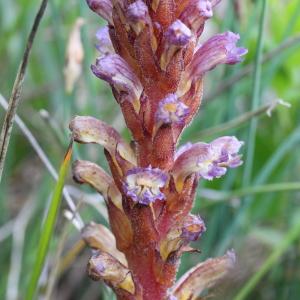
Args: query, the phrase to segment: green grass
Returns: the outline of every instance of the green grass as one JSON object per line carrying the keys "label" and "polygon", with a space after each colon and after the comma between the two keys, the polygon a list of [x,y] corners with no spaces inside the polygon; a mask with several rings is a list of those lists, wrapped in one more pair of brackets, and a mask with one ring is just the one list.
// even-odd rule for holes
{"label": "green grass", "polygon": [[[228,79],[238,74],[251,64],[256,64],[256,70],[237,81],[219,95],[204,103],[199,113],[183,135],[181,142],[202,140],[209,141],[220,134],[235,135],[246,142],[243,151],[245,165],[235,170],[230,170],[224,179],[200,183],[198,196],[208,190],[208,197],[197,197],[194,211],[202,216],[206,222],[207,230],[197,245],[203,254],[185,255],[180,270],[180,274],[204,258],[223,254],[229,247],[237,251],[237,269],[231,275],[230,282],[217,288],[214,292],[216,299],[298,300],[300,294],[299,277],[300,268],[299,249],[300,162],[299,157],[300,135],[300,43],[286,49],[260,65],[257,53],[264,55],[300,33],[300,0],[288,1],[267,0],[265,25],[261,26],[263,1],[238,1],[242,7],[238,15],[233,9],[232,1],[223,0],[223,5],[208,24],[207,34],[229,30],[238,31],[241,36],[241,44],[250,49],[245,61],[237,66],[219,67],[205,78],[204,98],[209,97]],[[33,47],[18,113],[36,138],[52,164],[58,171],[69,138],[68,123],[73,115],[92,115],[110,124],[114,123],[127,139],[128,134],[118,113],[118,108],[107,85],[94,77],[88,68],[96,56],[94,33],[103,24],[96,15],[90,12],[84,1],[72,1],[52,0],[49,4]],[[0,189],[0,299],[6,299],[8,288],[16,288],[19,299],[34,292],[44,256],[36,256],[41,235],[41,220],[46,218],[47,203],[53,193],[54,181],[16,125],[13,132]],[[40,1],[36,0],[0,1],[0,93],[8,99],[29,31]],[[84,249],[68,268],[58,274],[53,292],[53,299],[112,299],[110,292],[87,278],[85,270],[90,251]],[[66,95],[63,82],[64,54],[69,33],[75,21],[80,15],[87,20],[82,32],[85,52],[83,74],[71,95]],[[63,227],[67,222],[62,213],[68,207],[63,199],[48,250],[45,270],[54,270],[57,253],[64,232]],[[35,205],[29,222],[19,231],[24,234],[24,245],[19,249],[14,245],[18,234],[9,227],[20,216],[25,204],[31,201]],[[107,169],[107,165],[101,148],[93,145],[83,147],[75,145],[73,159],[81,158],[96,162]],[[290,109],[278,105],[270,118],[263,112],[255,119],[240,117],[279,98],[292,104]],[[91,206],[76,199],[83,221],[105,222],[102,216]],[[67,235],[62,252],[62,258],[66,255],[79,238],[78,231],[73,229]],[[43,271],[39,285],[39,295],[46,296],[48,273]],[[21,252],[19,271],[12,271],[13,253]],[[93,191],[88,188],[77,186],[68,175],[65,184],[74,186],[91,195]],[[39,272],[35,271],[35,282],[30,289],[28,283],[38,257]],[[40,116],[40,109],[48,110],[53,127]],[[209,200],[211,195],[218,197],[219,201]],[[5,114],[0,108],[0,121]],[[274,242],[270,242],[271,237],[276,237]],[[14,277],[19,280],[7,280]]]}

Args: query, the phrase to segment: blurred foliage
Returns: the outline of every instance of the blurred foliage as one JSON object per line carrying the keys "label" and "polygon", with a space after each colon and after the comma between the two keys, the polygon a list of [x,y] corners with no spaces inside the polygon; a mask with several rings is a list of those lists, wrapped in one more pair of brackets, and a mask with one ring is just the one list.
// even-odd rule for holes
{"label": "blurred foliage", "polygon": [[[185,255],[180,270],[180,274],[201,260],[224,253],[227,249],[235,248],[238,255],[237,267],[226,281],[213,292],[217,299],[232,299],[237,292],[262,265],[271,252],[278,248],[299,215],[300,193],[300,163],[299,156],[300,134],[300,42],[284,50],[262,66],[260,106],[279,98],[292,104],[290,109],[280,106],[275,109],[270,118],[264,114],[259,117],[255,143],[255,153],[251,183],[248,187],[249,195],[219,202],[207,198],[219,192],[233,192],[242,188],[243,166],[236,170],[230,170],[225,178],[211,182],[201,182],[194,211],[202,216],[206,222],[208,230],[197,245],[203,253]],[[89,67],[96,57],[94,34],[99,26],[103,25],[97,16],[90,11],[84,1],[51,0],[37,35],[26,76],[22,99],[18,113],[36,137],[52,163],[58,169],[69,140],[68,123],[73,115],[92,115],[113,125],[129,139],[122,117],[107,85],[94,77],[91,73]],[[24,236],[24,244],[18,257],[20,261],[20,281],[13,282],[21,300],[28,283],[29,275],[35,258],[41,223],[55,183],[19,129],[15,126],[9,149],[0,195],[0,300],[8,296],[9,278],[15,276],[13,268],[15,248],[20,246],[20,230]],[[219,31],[231,30],[241,33],[241,43],[249,48],[249,53],[244,63],[233,67],[220,67],[209,74],[206,78],[203,104],[200,112],[183,136],[181,142],[201,140],[201,130],[221,124],[242,115],[250,110],[253,78],[251,73],[233,84],[218,97],[205,101],[211,92],[215,92],[225,79],[235,75],[247,65],[253,64],[257,44],[260,0],[223,0],[213,19],[206,26],[205,37]],[[39,4],[38,0],[0,1],[0,92],[5,98],[9,97],[27,37]],[[272,263],[272,268],[252,291],[248,299],[265,300],[298,300],[300,293],[300,244],[298,239],[279,260]],[[84,270],[90,250],[84,249],[67,268],[59,272],[52,299],[113,299],[111,293],[103,286],[88,279]],[[263,49],[265,54],[278,47],[288,39],[300,35],[300,0],[283,1],[268,0],[267,19]],[[63,76],[65,49],[69,34],[76,19],[81,16],[86,20],[82,33],[85,54],[83,73],[72,95],[65,94]],[[56,254],[59,246],[65,256],[79,239],[78,233],[63,216],[62,212],[66,205],[64,201],[56,229],[46,269],[42,276],[40,294],[46,293],[47,276],[58,260]],[[76,146],[74,156],[91,160],[107,168],[102,151],[96,146]],[[299,190],[252,194],[251,189],[261,184],[299,182]],[[85,222],[91,221],[104,222],[104,218],[91,206],[81,203],[78,209]],[[246,155],[249,121],[240,126],[219,134],[234,135],[245,141],[244,151]],[[32,202],[30,219],[18,229],[14,221],[21,217],[24,204]],[[41,109],[48,110],[51,122],[44,119],[40,113]],[[64,243],[60,243],[66,229],[68,228]],[[92,193],[90,189],[80,188],[87,193]],[[205,142],[216,136],[206,136]],[[1,108],[0,115],[2,121],[4,113]],[[75,186],[70,177],[68,184]]]}

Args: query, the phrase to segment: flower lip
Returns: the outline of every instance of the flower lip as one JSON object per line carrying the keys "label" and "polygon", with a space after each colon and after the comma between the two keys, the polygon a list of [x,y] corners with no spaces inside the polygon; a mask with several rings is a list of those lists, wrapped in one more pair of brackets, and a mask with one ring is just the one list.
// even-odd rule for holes
{"label": "flower lip", "polygon": [[175,94],[168,94],[164,99],[159,102],[158,108],[155,116],[158,123],[168,124],[173,123],[183,123],[185,118],[188,116],[189,112],[189,107],[187,106],[182,102],[181,102]]}
{"label": "flower lip", "polygon": [[135,202],[142,204],[147,205],[157,200],[165,200],[165,195],[159,190],[167,184],[168,177],[163,171],[157,168],[153,168],[150,166],[146,168],[137,167],[132,169],[127,172],[123,186],[125,192],[127,196],[131,198]]}
{"label": "flower lip", "polygon": [[227,170],[227,167],[234,168],[238,167],[242,164],[241,155],[238,155],[238,152],[243,144],[243,142],[239,141],[234,137],[222,137],[215,140],[209,144],[208,153],[207,157],[200,156],[197,162],[197,165],[199,169],[199,175],[205,179],[210,180],[214,178],[219,178],[225,174]]}
{"label": "flower lip", "polygon": [[177,21],[173,22],[166,32],[166,38],[169,44],[171,44],[177,46],[184,46],[188,43],[192,36],[192,32],[191,31],[184,23],[179,20],[175,20]]}

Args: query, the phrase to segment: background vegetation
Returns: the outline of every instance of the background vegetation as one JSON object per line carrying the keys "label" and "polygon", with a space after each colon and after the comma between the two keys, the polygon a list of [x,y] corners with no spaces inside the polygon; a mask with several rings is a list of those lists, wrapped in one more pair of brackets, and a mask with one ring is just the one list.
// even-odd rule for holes
{"label": "background vegetation", "polygon": [[[203,39],[216,32],[230,30],[240,32],[242,45],[248,46],[249,52],[244,63],[238,66],[219,68],[209,74],[205,81],[205,94],[201,110],[180,141],[209,141],[219,135],[234,135],[245,141],[244,152],[245,164],[237,170],[230,170],[224,179],[201,183],[194,211],[202,215],[207,225],[207,231],[197,245],[203,253],[184,256],[180,270],[180,275],[189,267],[206,258],[223,254],[227,249],[234,248],[237,252],[237,266],[228,279],[213,291],[215,297],[221,299],[234,299],[239,291],[247,289],[248,299],[263,300],[283,299],[296,300],[300,297],[300,169],[299,149],[300,141],[300,0],[281,1],[267,0],[265,25],[261,26],[262,1],[238,1],[223,0],[215,15],[214,19],[208,22]],[[31,131],[53,165],[58,170],[69,142],[68,124],[73,115],[92,115],[113,125],[129,139],[122,117],[107,85],[96,79],[88,68],[97,55],[94,35],[102,21],[88,9],[84,1],[74,1],[50,0],[35,41],[28,67],[18,114]],[[27,288],[33,264],[36,258],[41,225],[56,183],[18,126],[15,125],[10,145],[0,189],[0,299],[22,299]],[[90,253],[83,245],[75,225],[63,216],[68,206],[63,200],[46,264],[40,282],[40,297],[47,299],[113,299],[109,291],[103,286],[88,279],[85,272],[86,263]],[[24,50],[24,46],[40,1],[36,0],[0,1],[0,93],[5,99],[9,98],[16,73]],[[72,94],[65,93],[63,70],[65,59],[65,50],[70,32],[77,17],[83,17],[86,23],[81,30],[84,50],[83,72]],[[106,217],[101,198],[89,189],[76,186],[70,177],[66,184],[85,224],[92,220],[106,224]],[[75,147],[74,158],[90,159],[107,168],[101,148],[94,146]],[[264,62],[255,60],[260,38]],[[281,105],[275,105],[277,99],[282,99],[292,105],[289,109]],[[270,118],[265,113],[271,102],[274,107]],[[3,121],[4,110],[0,107],[0,116]],[[256,62],[256,74],[252,69]]]}

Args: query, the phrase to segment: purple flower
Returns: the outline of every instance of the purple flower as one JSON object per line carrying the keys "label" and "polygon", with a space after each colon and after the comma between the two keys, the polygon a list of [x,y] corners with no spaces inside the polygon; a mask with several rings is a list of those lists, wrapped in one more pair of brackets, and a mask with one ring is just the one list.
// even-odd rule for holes
{"label": "purple flower", "polygon": [[125,60],[116,54],[108,54],[107,56],[101,57],[96,60],[96,64],[91,66],[92,71],[97,77],[106,81],[114,87],[119,94],[122,94],[123,98],[120,101],[126,100],[130,101],[133,105],[137,113],[140,108],[140,99],[143,89],[141,84],[138,78],[133,72]]}
{"label": "purple flower", "polygon": [[167,30],[165,34],[165,43],[163,52],[160,58],[160,63],[161,69],[165,71],[169,63],[175,54],[176,53],[177,53],[180,48],[182,48],[188,44],[192,37],[192,33],[190,29],[183,23],[179,20],[177,20],[171,24]]}
{"label": "purple flower", "polygon": [[225,136],[214,140],[211,144],[201,143],[196,143],[190,147],[180,155],[179,155],[174,164],[172,173],[175,179],[176,185],[178,190],[181,190],[186,177],[193,173],[197,173],[203,178],[209,180],[223,176],[226,172],[228,167],[231,168],[236,168],[242,164],[241,157],[238,152],[243,144],[243,142],[239,141],[234,137]]}
{"label": "purple flower", "polygon": [[182,228],[182,232],[181,237],[188,242],[192,241],[196,241],[206,230],[206,227],[204,222],[200,216],[190,215],[189,215],[186,220],[185,219],[184,225]]}
{"label": "purple flower", "polygon": [[98,14],[100,16],[108,22],[108,23],[113,24],[112,17],[112,12],[113,6],[111,1],[109,0],[87,0],[87,3],[91,10]]}
{"label": "purple flower", "polygon": [[165,195],[159,190],[164,187],[167,181],[168,177],[164,172],[157,168],[154,169],[150,166],[146,168],[142,168],[138,167],[131,170],[127,172],[123,186],[125,191],[126,195],[132,199],[132,200],[141,204],[148,205],[153,202],[157,200],[165,200]]}
{"label": "purple flower", "polygon": [[212,11],[213,6],[210,0],[191,0],[183,12],[181,13],[180,18],[182,21],[184,23],[195,33],[199,36],[202,33],[205,21],[213,16],[213,9]]}
{"label": "purple flower", "polygon": [[231,32],[227,32],[225,33],[216,35],[203,44],[198,50],[195,54],[191,63],[189,64],[187,72],[188,72],[188,76],[192,79],[198,80],[203,74],[221,64],[234,64],[242,61],[242,57],[247,53],[247,49],[238,47],[236,45],[237,41],[240,39],[239,35]]}
{"label": "purple flower", "polygon": [[96,45],[97,50],[103,55],[114,53],[114,48],[111,41],[109,33],[109,29],[108,26],[104,26],[97,31],[96,36],[98,42]]}
{"label": "purple flower", "polygon": [[129,5],[127,9],[127,19],[129,20],[130,24],[137,35],[143,30],[146,24],[150,25],[151,23],[151,19],[150,19],[147,5],[146,5],[143,1],[139,0]]}
{"label": "purple flower", "polygon": [[156,114],[156,122],[159,123],[167,124],[174,123],[182,123],[188,114],[189,112],[189,108],[184,103],[179,100],[175,94],[168,94],[164,99],[159,102],[158,108]]}
{"label": "purple flower", "polygon": [[134,2],[128,6],[127,11],[127,17],[129,21],[134,23],[143,22],[144,24],[148,22],[149,22],[149,18],[148,7],[142,0],[137,0],[139,1]]}
{"label": "purple flower", "polygon": [[192,34],[189,28],[183,23],[179,20],[176,20],[176,21],[172,23],[170,27],[166,30],[165,36],[169,44],[183,47],[184,46],[188,43],[192,36]]}

